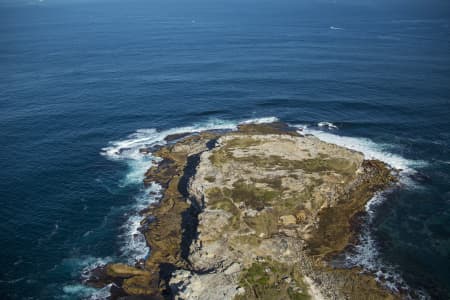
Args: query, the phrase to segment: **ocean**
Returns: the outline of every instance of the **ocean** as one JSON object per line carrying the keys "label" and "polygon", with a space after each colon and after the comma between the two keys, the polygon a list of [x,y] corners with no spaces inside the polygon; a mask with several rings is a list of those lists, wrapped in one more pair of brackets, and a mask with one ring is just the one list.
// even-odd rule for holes
{"label": "ocean", "polygon": [[450,11],[443,9],[344,4],[323,2],[265,1],[134,1],[90,1],[0,3],[0,277],[0,291],[3,299],[100,299],[108,293],[82,285],[82,279],[94,266],[111,261],[132,262],[134,258],[149,255],[138,229],[140,209],[157,200],[158,186],[143,188],[143,175],[156,158],[137,155],[139,147],[163,143],[164,137],[171,133],[209,129],[232,129],[242,122],[268,122],[279,119],[323,139],[361,151],[369,158],[380,159],[401,170],[399,187],[378,195],[368,203],[366,220],[359,246],[343,258],[348,266],[360,266],[374,273],[392,289],[411,289],[426,298],[449,299],[450,292]]}

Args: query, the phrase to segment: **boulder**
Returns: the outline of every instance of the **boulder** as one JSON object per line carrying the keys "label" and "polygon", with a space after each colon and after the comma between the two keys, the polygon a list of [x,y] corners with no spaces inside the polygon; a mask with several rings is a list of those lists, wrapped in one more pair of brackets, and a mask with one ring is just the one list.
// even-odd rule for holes
{"label": "boulder", "polygon": [[283,226],[287,226],[294,225],[297,223],[297,220],[295,216],[291,215],[285,215],[280,217],[280,222]]}

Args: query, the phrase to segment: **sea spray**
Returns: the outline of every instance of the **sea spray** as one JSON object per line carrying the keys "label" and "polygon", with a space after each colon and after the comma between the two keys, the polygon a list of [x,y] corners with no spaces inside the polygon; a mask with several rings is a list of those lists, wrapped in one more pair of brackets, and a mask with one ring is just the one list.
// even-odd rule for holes
{"label": "sea spray", "polygon": [[[257,118],[240,121],[228,121],[217,119],[211,119],[205,122],[198,123],[191,126],[178,127],[160,131],[153,129],[140,129],[133,133],[124,139],[110,142],[108,146],[102,149],[101,154],[111,160],[125,163],[127,166],[127,172],[119,184],[122,188],[129,185],[142,185],[138,193],[134,198],[135,202],[126,213],[126,221],[121,227],[121,232],[119,239],[121,244],[120,249],[120,258],[130,264],[133,264],[149,255],[150,251],[146,243],[144,235],[140,231],[140,223],[142,219],[140,212],[153,203],[157,203],[161,197],[161,186],[153,182],[148,186],[143,186],[143,181],[146,172],[153,164],[158,162],[160,158],[153,156],[152,152],[146,153],[142,153],[140,149],[146,149],[167,144],[165,138],[170,135],[185,133],[195,133],[210,130],[236,130],[239,124],[258,124],[275,122],[279,120],[274,117],[268,117],[266,118]],[[79,290],[79,295],[84,295],[88,290],[91,296],[90,299],[103,299],[109,296],[109,285],[99,290],[89,288],[83,289],[78,286],[67,286],[64,291],[65,295],[75,293]],[[89,276],[90,271],[110,261],[110,259],[104,260],[98,259],[83,268],[83,275],[85,278]]]}
{"label": "sea spray", "polygon": [[[212,119],[191,126],[179,127],[161,131],[154,129],[140,129],[130,135],[125,139],[111,142],[109,146],[102,149],[101,154],[112,160],[125,162],[128,166],[128,170],[122,182],[122,185],[137,184],[142,184],[146,171],[160,158],[154,157],[152,153],[142,154],[140,149],[153,147],[166,144],[165,138],[170,135],[184,133],[194,133],[209,130],[235,130],[239,124],[253,124],[270,123],[279,120],[274,117],[248,119],[240,122],[216,119]],[[127,220],[122,227],[123,231],[121,235],[122,245],[120,249],[123,257],[130,263],[145,258],[148,254],[148,248],[146,244],[145,239],[139,230],[141,218],[139,212],[147,207],[151,204],[157,202],[161,196],[161,187],[154,183],[147,187],[143,187],[139,193],[135,198],[136,202],[128,216]]]}
{"label": "sea spray", "polygon": [[[311,134],[323,141],[334,144],[363,153],[366,159],[375,159],[384,162],[394,169],[400,172],[401,176],[400,178],[403,183],[411,186],[415,184],[410,180],[410,176],[417,173],[417,168],[425,166],[427,162],[407,159],[397,154],[392,153],[386,150],[391,146],[387,144],[376,143],[367,138],[345,136],[336,134],[335,131],[331,132],[303,124],[298,125],[291,125],[300,129],[300,133]],[[328,124],[333,125],[332,129],[337,129],[337,127],[331,123]],[[319,122],[323,124],[329,122]],[[331,126],[325,126],[329,128]]]}
{"label": "sea spray", "polygon": [[121,227],[122,231],[120,238],[122,245],[120,249],[121,256],[125,258],[127,262],[131,265],[138,261],[146,258],[149,253],[149,248],[148,248],[144,237],[140,230],[142,218],[140,212],[152,204],[158,202],[161,196],[161,186],[152,182],[149,187],[143,188],[139,194],[135,198],[136,202],[129,214],[125,224]]}
{"label": "sea spray", "polygon": [[[430,297],[423,291],[412,291],[399,272],[397,267],[387,263],[382,259],[378,243],[372,231],[372,227],[375,217],[377,209],[387,198],[391,190],[376,193],[366,204],[365,209],[366,214],[358,238],[358,243],[353,247],[351,251],[345,253],[345,265],[348,267],[360,267],[376,276],[376,280],[391,290],[397,292],[401,290],[408,291],[407,297],[410,298],[409,293],[413,293],[415,298],[426,299]],[[404,188],[411,189],[418,188],[418,185],[411,179],[411,175],[417,174],[416,168],[425,166],[427,162],[414,160],[410,160],[386,150],[390,145],[376,143],[369,139],[360,137],[352,137],[335,134],[335,130],[339,128],[330,122],[319,122],[316,128],[304,124],[296,125],[291,125],[300,129],[300,133],[307,134],[311,134],[323,141],[345,147],[363,153],[366,159],[374,159],[382,161],[398,172],[400,185],[394,188]],[[329,132],[333,129],[333,133]]]}
{"label": "sea spray", "polygon": [[[151,153],[141,153],[140,149],[153,147],[166,144],[165,138],[170,135],[184,133],[195,133],[210,130],[236,130],[239,124],[253,124],[269,123],[279,121],[274,116],[265,118],[258,118],[241,121],[229,121],[214,119],[190,126],[180,127],[159,131],[155,129],[141,129],[130,135],[126,139],[110,142],[108,146],[102,149],[101,154],[109,159],[126,163],[128,169],[121,183],[122,186],[133,184],[142,184],[146,172],[152,164],[157,163],[158,159]],[[412,161],[386,151],[383,146],[368,139],[341,136],[325,131],[339,129],[331,122],[320,122],[315,129],[306,125],[293,125],[306,133],[314,135],[322,140],[362,152],[368,158],[381,160],[404,173],[415,173],[414,166],[422,162]],[[161,186],[152,183],[149,187],[142,187],[135,199],[135,203],[127,216],[127,220],[121,228],[123,232],[120,236],[121,245],[120,250],[122,258],[132,265],[138,259],[143,259],[150,253],[144,237],[139,230],[141,218],[139,212],[153,203],[157,202],[161,196]],[[361,244],[354,256],[348,258],[348,262],[357,265],[363,266],[369,271],[376,273],[378,269],[374,267],[379,260],[376,243],[371,234],[369,229],[364,229],[361,235]],[[376,198],[382,196],[378,195],[365,206],[368,212],[375,208]],[[369,252],[374,253],[374,257],[364,256]],[[403,282],[400,277],[395,282]],[[377,274],[381,279],[382,274]],[[386,267],[380,263],[379,266]],[[394,277],[398,275],[388,275]],[[105,293],[102,288],[101,293]]]}

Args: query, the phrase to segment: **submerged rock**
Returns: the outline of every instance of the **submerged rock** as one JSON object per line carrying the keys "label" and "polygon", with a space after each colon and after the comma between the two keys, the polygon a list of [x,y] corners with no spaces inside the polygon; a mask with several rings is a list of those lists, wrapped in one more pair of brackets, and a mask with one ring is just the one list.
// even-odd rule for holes
{"label": "submerged rock", "polygon": [[365,159],[361,153],[321,141],[313,136],[304,136],[283,123],[267,124],[244,124],[236,131],[225,133],[206,132],[194,135],[182,135],[170,137],[176,143],[159,149],[153,154],[162,158],[161,162],[147,171],[145,183],[156,182],[162,185],[165,191],[160,203],[142,212],[145,226],[143,231],[151,252],[142,269],[116,264],[107,267],[108,277],[123,279],[115,281],[128,296],[149,296],[182,299],[322,299],[386,299],[399,297],[379,286],[374,277],[354,269],[337,269],[328,265],[329,259],[344,250],[355,235],[354,218],[364,209],[364,205],[374,194],[390,185],[395,179],[384,163]]}

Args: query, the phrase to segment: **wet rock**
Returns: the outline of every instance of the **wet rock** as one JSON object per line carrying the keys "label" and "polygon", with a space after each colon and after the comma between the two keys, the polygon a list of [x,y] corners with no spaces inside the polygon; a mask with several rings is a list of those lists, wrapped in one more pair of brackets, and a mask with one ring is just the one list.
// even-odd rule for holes
{"label": "wet rock", "polygon": [[144,154],[149,154],[151,152],[149,148],[140,148],[139,151],[139,153]]}
{"label": "wet rock", "polygon": [[115,264],[113,264],[107,265],[106,270],[106,274],[111,277],[116,278],[127,278],[140,275],[141,276],[145,276],[149,275],[149,272],[145,270],[136,268],[125,264],[119,263]]}
{"label": "wet rock", "polygon": [[160,202],[143,211],[142,229],[152,254],[137,268],[121,264],[108,265],[106,277],[98,275],[99,281],[117,282],[117,287],[129,300],[138,297],[162,297],[178,299],[242,299],[297,299],[312,296],[318,299],[369,299],[392,299],[397,297],[379,286],[374,277],[355,270],[332,268],[327,264],[330,258],[349,246],[357,231],[356,217],[364,208],[365,203],[378,191],[390,185],[395,179],[386,165],[376,160],[365,160],[362,154],[336,145],[325,143],[312,136],[298,134],[297,129],[278,122],[271,124],[242,124],[235,132],[184,134],[167,137],[171,144],[158,149],[153,153],[162,160],[147,171],[145,183],[157,182],[165,189]]}
{"label": "wet rock", "polygon": [[167,136],[166,135],[165,141],[168,142],[172,142],[183,138],[188,136],[192,134],[192,133],[187,132],[185,133],[172,134]]}
{"label": "wet rock", "polygon": [[110,296],[111,300],[120,299],[124,299],[127,295],[121,287],[115,284],[112,284],[110,288]]}
{"label": "wet rock", "polygon": [[146,275],[141,275],[135,276],[125,279],[122,285],[123,291],[129,295],[138,295],[157,296],[159,295],[158,282],[147,273]]}
{"label": "wet rock", "polygon": [[112,277],[107,274],[107,267],[105,266],[100,266],[82,275],[86,278],[82,281],[88,285],[97,288],[102,288],[109,284],[113,282],[117,282],[118,280],[119,279],[115,278]]}

